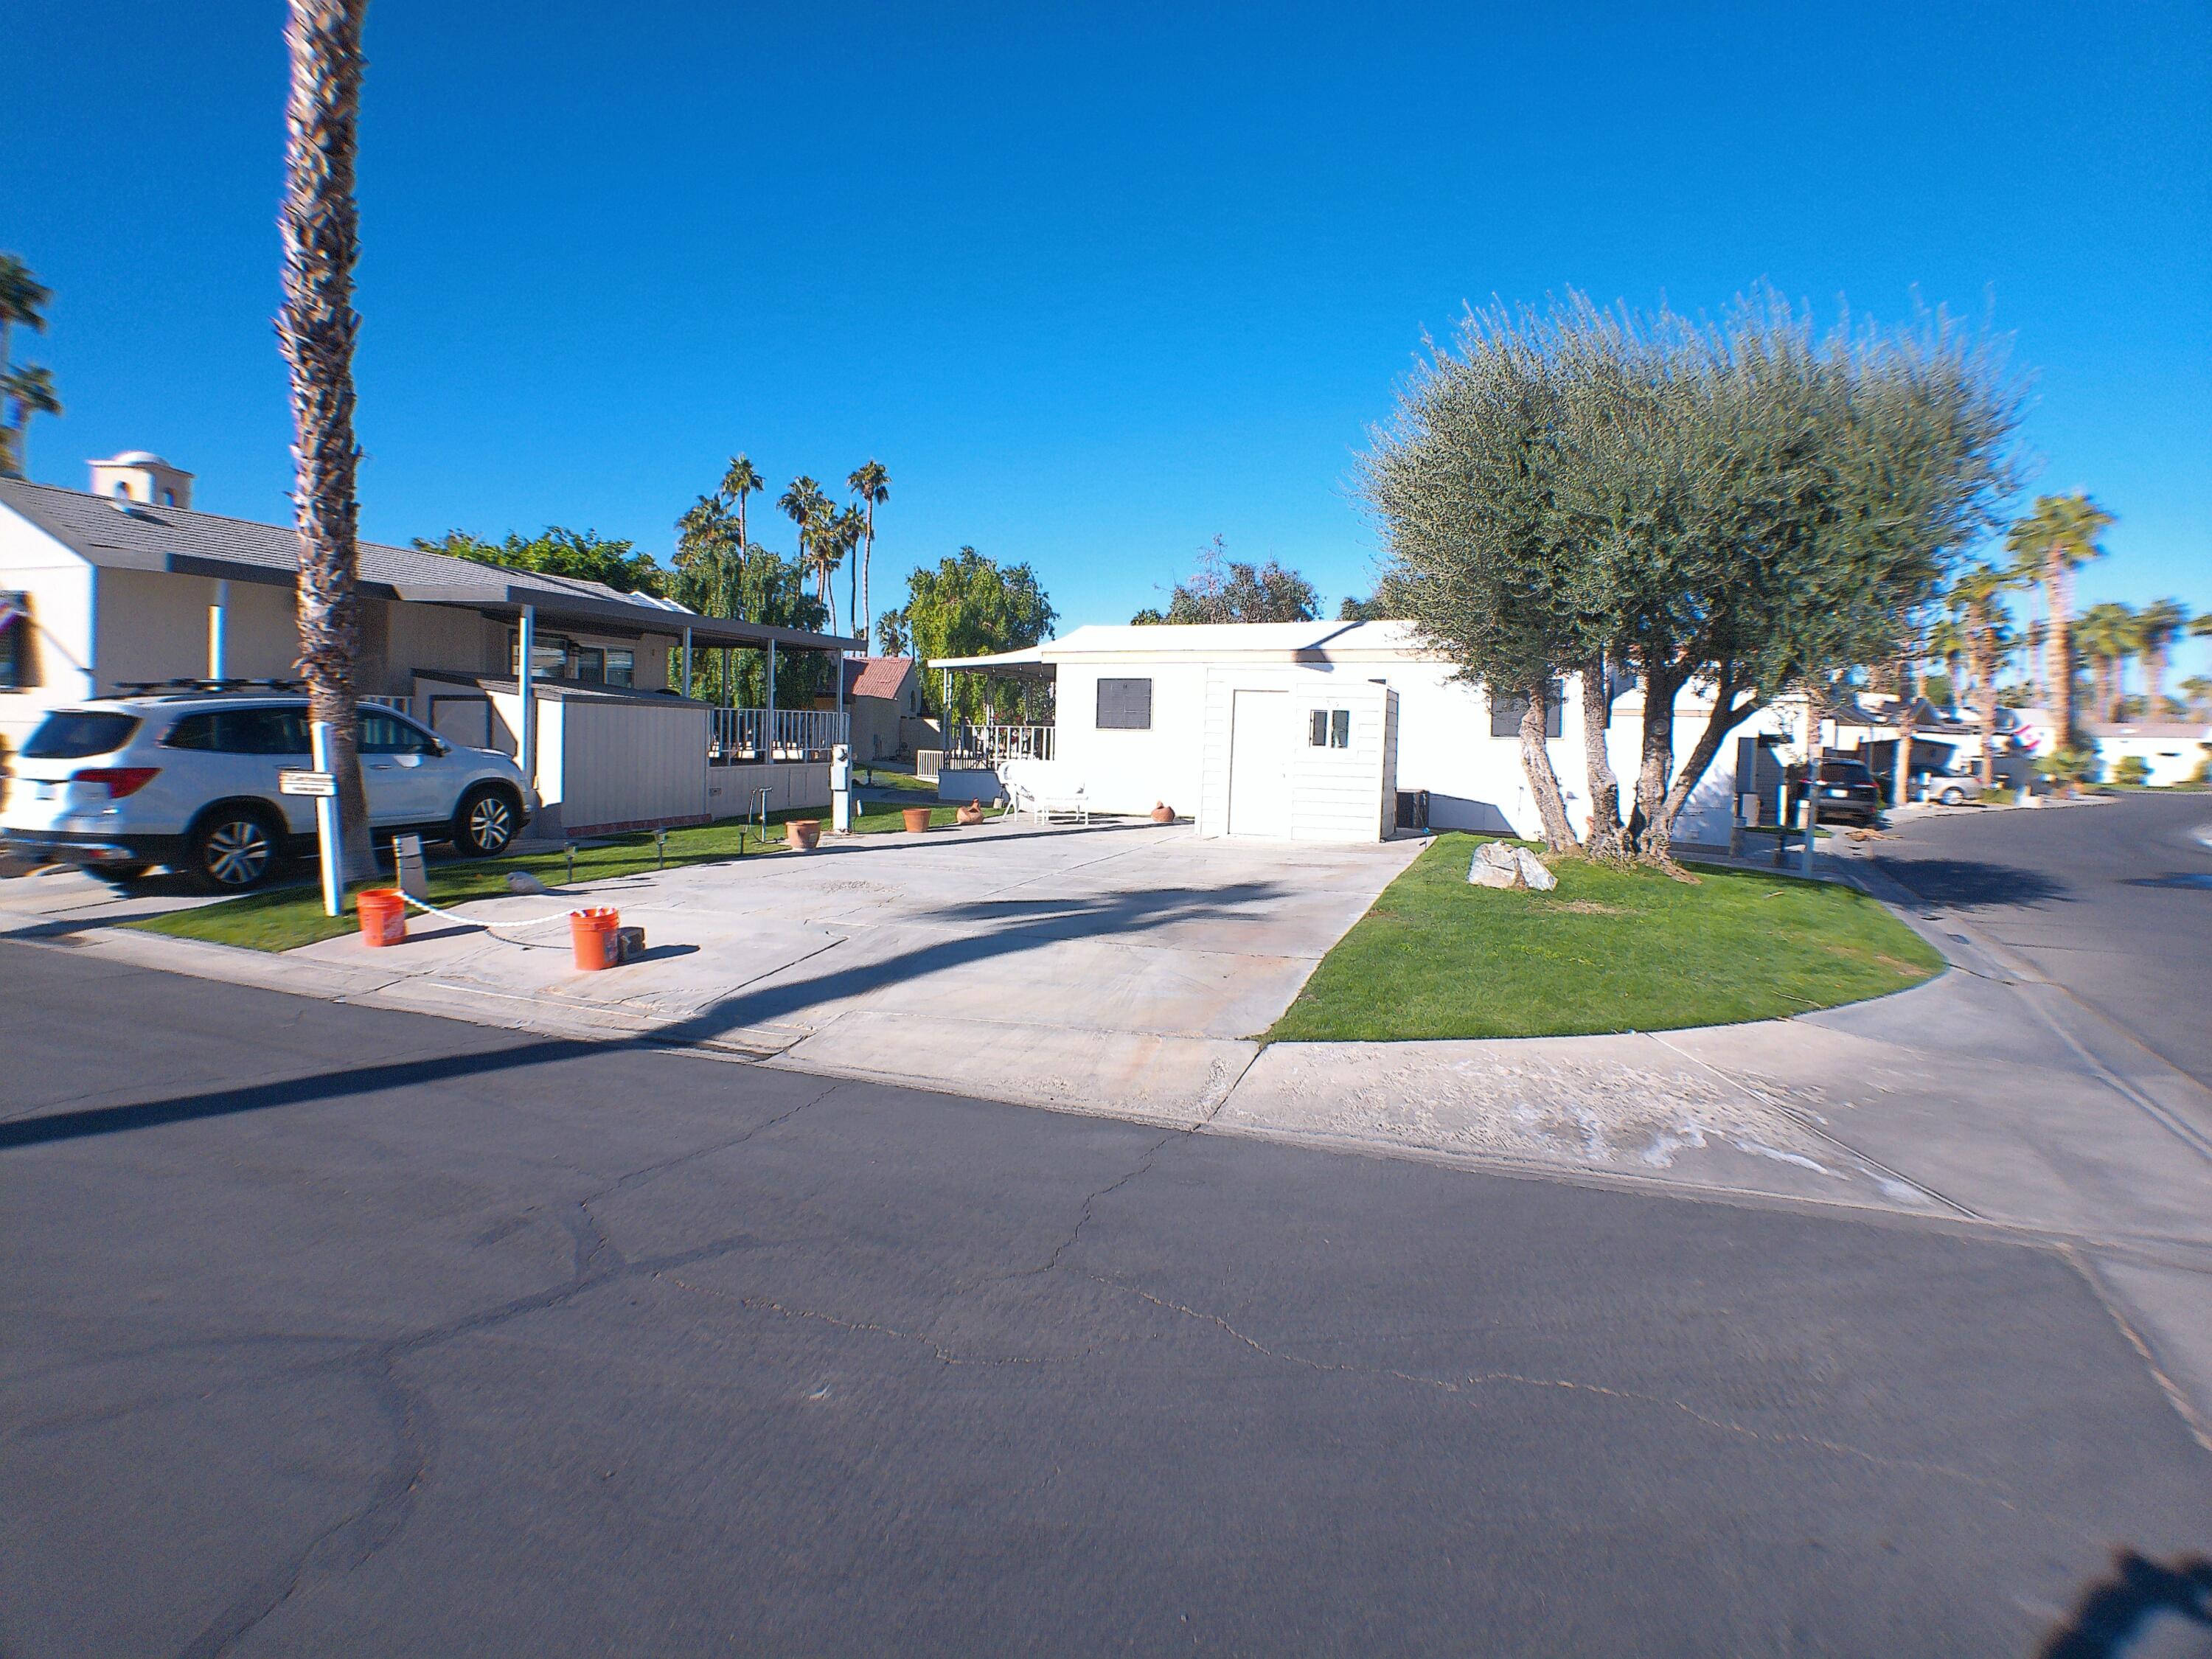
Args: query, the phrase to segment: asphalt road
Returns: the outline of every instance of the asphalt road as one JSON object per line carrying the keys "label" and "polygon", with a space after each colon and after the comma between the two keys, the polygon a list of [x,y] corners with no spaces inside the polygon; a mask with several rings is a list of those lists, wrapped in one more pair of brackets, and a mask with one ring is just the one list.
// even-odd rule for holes
{"label": "asphalt road", "polygon": [[1957,813],[1910,820],[1882,843],[1875,862],[1917,896],[1971,917],[1978,928],[2087,1006],[2130,1031],[2170,1064],[2212,1088],[2212,795],[2142,793],[2059,809]]}
{"label": "asphalt road", "polygon": [[2122,1545],[2164,1557],[2212,1539],[2212,1457],[2196,1445],[2088,1284],[2062,1255],[1986,1230],[1634,1194],[1301,1150],[829,1080],[644,1048],[574,1044],[176,978],[1,942],[0,1646],[8,1655],[958,1653],[2013,1654],[2027,1652]]}

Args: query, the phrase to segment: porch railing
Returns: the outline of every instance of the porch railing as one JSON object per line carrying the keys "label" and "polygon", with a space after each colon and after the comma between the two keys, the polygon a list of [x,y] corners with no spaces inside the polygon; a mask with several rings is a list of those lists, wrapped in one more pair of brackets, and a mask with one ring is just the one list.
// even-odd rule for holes
{"label": "porch railing", "polygon": [[969,724],[955,725],[945,759],[949,765],[994,765],[1000,762],[1016,759],[1052,761],[1054,757],[1056,728],[1051,725]]}
{"label": "porch railing", "polygon": [[833,710],[799,710],[726,708],[711,710],[708,757],[711,764],[735,764],[775,761],[826,761],[833,746],[849,741],[849,715]]}
{"label": "porch railing", "polygon": [[412,715],[412,697],[406,695],[363,695],[357,697],[357,703],[381,706],[392,708],[403,714]]}

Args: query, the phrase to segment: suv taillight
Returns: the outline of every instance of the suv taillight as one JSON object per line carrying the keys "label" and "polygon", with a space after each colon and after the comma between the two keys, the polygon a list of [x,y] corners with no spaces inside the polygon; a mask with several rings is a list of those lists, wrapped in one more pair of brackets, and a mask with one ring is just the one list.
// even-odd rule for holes
{"label": "suv taillight", "polygon": [[71,782],[105,785],[112,799],[122,799],[137,792],[154,778],[161,769],[149,767],[118,768],[80,769],[71,775]]}

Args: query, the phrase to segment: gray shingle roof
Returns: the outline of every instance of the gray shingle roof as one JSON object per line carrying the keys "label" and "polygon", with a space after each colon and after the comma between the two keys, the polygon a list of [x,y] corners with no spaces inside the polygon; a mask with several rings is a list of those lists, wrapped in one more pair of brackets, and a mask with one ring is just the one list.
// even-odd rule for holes
{"label": "gray shingle roof", "polygon": [[[131,503],[19,479],[0,478],[0,506],[7,507],[97,567],[188,574],[293,586],[297,574],[298,542],[295,529],[170,507]],[[672,601],[618,592],[599,582],[477,563],[440,554],[362,541],[357,544],[360,591],[372,597],[497,607],[531,603],[549,618],[593,622],[672,635],[691,626],[696,638],[707,644],[766,644],[821,649],[858,643],[805,631],[704,617]]]}

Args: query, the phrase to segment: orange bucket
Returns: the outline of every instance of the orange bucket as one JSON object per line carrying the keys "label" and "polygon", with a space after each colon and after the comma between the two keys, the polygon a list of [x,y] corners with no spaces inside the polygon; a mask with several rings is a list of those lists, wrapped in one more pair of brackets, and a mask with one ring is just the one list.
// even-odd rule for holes
{"label": "orange bucket", "polygon": [[569,917],[574,965],[579,970],[593,971],[610,968],[617,961],[619,914],[615,908],[589,907],[571,912]]}
{"label": "orange bucket", "polygon": [[396,889],[370,889],[361,891],[356,896],[356,909],[361,935],[365,945],[371,947],[391,946],[403,942],[406,936],[405,905],[403,894]]}

